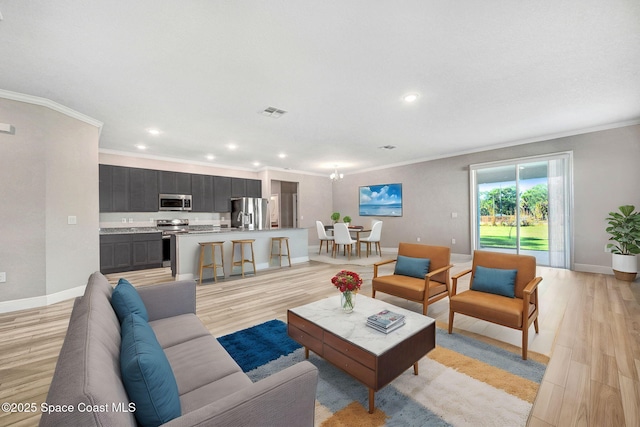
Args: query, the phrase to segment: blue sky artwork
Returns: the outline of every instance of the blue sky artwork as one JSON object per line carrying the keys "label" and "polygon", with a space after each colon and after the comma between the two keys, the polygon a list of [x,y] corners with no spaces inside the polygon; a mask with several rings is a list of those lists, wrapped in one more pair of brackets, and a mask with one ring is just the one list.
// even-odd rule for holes
{"label": "blue sky artwork", "polygon": [[402,216],[402,184],[384,184],[382,185],[377,185],[363,186],[359,188],[359,216]]}

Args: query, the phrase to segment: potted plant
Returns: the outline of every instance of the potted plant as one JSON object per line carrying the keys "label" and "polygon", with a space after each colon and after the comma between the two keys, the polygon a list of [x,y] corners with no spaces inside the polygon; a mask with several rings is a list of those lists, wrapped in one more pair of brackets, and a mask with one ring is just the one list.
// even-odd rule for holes
{"label": "potted plant", "polygon": [[340,213],[338,212],[333,212],[330,217],[334,224],[339,221],[340,217]]}
{"label": "potted plant", "polygon": [[343,220],[344,222],[347,226],[348,227],[350,225],[351,221],[352,220],[350,216],[344,216]]}
{"label": "potted plant", "polygon": [[612,265],[615,277],[620,280],[631,281],[635,280],[637,273],[637,259],[636,255],[640,252],[640,212],[635,212],[635,206],[631,205],[619,206],[619,212],[610,212],[607,218],[608,224],[606,231],[612,236],[608,239],[616,242],[606,245],[612,253]]}

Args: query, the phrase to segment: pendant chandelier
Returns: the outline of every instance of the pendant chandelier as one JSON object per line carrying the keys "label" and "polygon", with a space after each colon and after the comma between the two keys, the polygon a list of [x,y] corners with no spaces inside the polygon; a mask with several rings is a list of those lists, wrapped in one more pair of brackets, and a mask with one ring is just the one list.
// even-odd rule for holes
{"label": "pendant chandelier", "polygon": [[333,171],[329,176],[331,180],[335,182],[338,181],[342,180],[344,176],[344,174],[338,172],[337,165],[336,166],[334,169],[334,173]]}

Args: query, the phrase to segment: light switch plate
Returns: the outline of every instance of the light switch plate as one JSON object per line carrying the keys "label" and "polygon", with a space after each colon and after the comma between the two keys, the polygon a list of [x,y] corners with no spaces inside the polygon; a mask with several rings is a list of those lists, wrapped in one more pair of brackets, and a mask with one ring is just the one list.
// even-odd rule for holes
{"label": "light switch plate", "polygon": [[68,216],[68,225],[76,225],[77,223],[77,217],[75,216]]}
{"label": "light switch plate", "polygon": [[0,272],[0,283],[5,283],[6,281],[6,272]]}

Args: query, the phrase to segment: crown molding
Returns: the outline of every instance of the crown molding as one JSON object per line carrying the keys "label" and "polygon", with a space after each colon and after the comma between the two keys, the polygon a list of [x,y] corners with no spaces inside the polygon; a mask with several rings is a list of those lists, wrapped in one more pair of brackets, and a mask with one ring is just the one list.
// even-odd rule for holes
{"label": "crown molding", "polygon": [[465,155],[522,145],[538,142],[551,141],[557,139],[603,131],[636,125],[640,125],[640,118],[627,121],[607,124],[586,128],[562,132],[519,140],[479,147],[475,149],[464,150],[453,153],[449,153],[437,156],[427,157],[375,167],[363,169],[351,172],[351,174],[357,174],[388,169],[436,160],[450,158]]}
{"label": "crown molding", "polygon": [[101,131],[103,126],[102,122],[65,106],[48,99],[30,95],[0,89],[0,98],[2,98],[46,107],[52,110],[59,112],[75,119],[79,120],[96,127]]}

